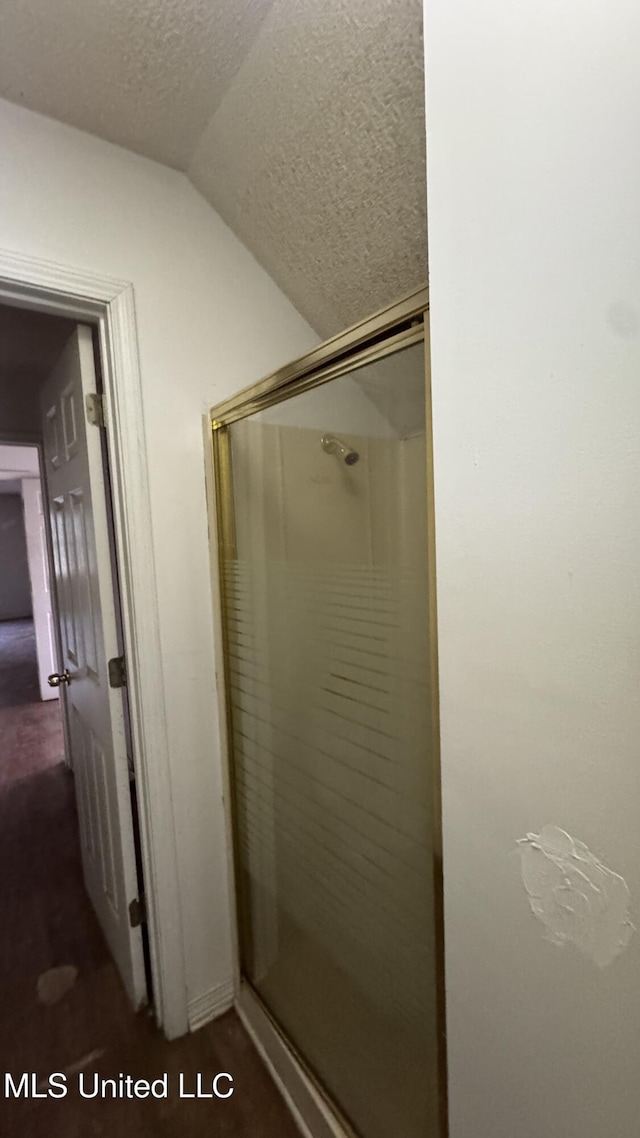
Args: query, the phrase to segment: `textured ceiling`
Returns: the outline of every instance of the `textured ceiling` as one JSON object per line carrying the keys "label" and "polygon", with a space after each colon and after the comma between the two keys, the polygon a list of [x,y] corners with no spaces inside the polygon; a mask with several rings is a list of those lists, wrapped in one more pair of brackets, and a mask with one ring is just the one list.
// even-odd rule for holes
{"label": "textured ceiling", "polygon": [[253,46],[201,140],[189,169],[189,176],[315,328],[324,336],[339,330],[426,281],[426,219],[421,0],[299,0],[276,0]]}
{"label": "textured ceiling", "polygon": [[4,0],[0,6],[0,93],[6,98],[172,166],[185,169],[200,136],[252,42],[270,6],[270,0]]}
{"label": "textured ceiling", "polygon": [[0,95],[183,170],[321,335],[336,332],[427,280],[422,23],[422,0],[135,0],[6,0],[0,7]]}

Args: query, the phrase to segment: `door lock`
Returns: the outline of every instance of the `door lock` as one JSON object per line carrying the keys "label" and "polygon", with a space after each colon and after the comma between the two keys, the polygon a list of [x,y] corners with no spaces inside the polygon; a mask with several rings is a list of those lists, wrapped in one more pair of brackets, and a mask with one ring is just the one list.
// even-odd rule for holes
{"label": "door lock", "polygon": [[65,669],[62,673],[54,673],[48,676],[48,683],[50,687],[57,688],[64,684],[68,685],[71,681],[71,677],[69,671]]}

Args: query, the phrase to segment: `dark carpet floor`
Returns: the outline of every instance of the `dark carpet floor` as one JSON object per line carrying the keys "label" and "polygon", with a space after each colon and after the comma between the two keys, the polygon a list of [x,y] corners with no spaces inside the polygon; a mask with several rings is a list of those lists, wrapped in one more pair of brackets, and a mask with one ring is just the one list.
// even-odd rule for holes
{"label": "dark carpet floor", "polygon": [[[182,1138],[189,1135],[219,1138],[296,1138],[298,1130],[237,1017],[233,1011],[195,1033],[168,1044],[147,1012],[133,1015],[83,887],[72,775],[63,763],[62,734],[58,704],[39,702],[32,625],[23,621],[0,623],[0,1133],[30,1138]],[[125,1074],[146,1081],[168,1075],[169,1096],[165,1099],[84,1099],[77,1093],[80,1070],[90,1090],[96,1071],[103,1080]],[[42,1091],[51,1072],[67,1072],[67,1097],[16,1100],[6,1096],[6,1072],[17,1082],[24,1072],[34,1073],[34,1085]],[[219,1070],[232,1074],[235,1093],[227,1100],[179,1099],[179,1076],[183,1073],[185,1088],[192,1091],[199,1071],[205,1085]],[[70,966],[77,969],[77,979],[53,1003],[40,978],[50,970]]]}

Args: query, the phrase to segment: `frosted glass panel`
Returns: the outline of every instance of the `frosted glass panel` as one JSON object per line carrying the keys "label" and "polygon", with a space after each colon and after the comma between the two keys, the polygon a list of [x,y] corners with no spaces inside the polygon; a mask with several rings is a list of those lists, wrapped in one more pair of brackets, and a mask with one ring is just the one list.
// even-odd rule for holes
{"label": "frosted glass panel", "polygon": [[432,807],[432,697],[429,644],[424,353],[421,344],[230,426],[235,534],[231,552],[223,568],[229,662],[237,861],[244,975],[354,1129],[365,1138],[426,1138],[436,1133],[437,1092]]}

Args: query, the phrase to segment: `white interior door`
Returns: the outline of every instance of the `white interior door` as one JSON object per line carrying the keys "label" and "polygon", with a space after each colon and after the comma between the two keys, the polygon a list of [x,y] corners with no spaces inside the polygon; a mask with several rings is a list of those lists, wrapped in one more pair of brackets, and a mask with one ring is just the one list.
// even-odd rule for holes
{"label": "white interior door", "polygon": [[58,698],[59,690],[48,685],[47,678],[57,668],[52,603],[50,586],[44,511],[40,477],[22,478],[22,494],[34,624],[37,654],[40,695],[43,701]]}
{"label": "white interior door", "polygon": [[57,671],[69,680],[60,686],[67,705],[71,761],[75,777],[85,884],[128,993],[136,1008],[147,999],[141,929],[130,927],[129,906],[138,896],[131,798],[122,691],[109,685],[108,661],[119,654],[100,429],[87,422],[84,397],[96,391],[91,329],[80,324],[71,336],[41,395],[47,500],[51,523],[62,657]]}

